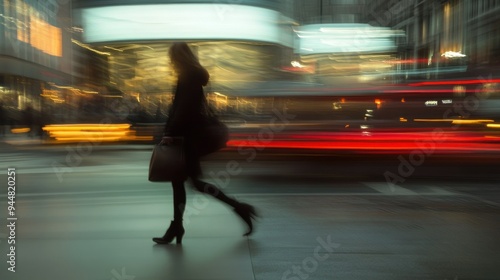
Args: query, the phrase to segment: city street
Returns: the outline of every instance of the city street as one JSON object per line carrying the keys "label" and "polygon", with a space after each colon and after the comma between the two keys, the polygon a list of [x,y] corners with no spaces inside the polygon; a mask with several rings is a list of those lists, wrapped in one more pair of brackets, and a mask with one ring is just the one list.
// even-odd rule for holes
{"label": "city street", "polygon": [[[11,221],[4,218],[0,233],[0,246],[4,261],[13,255],[8,241],[15,239],[15,274],[7,269],[12,266],[6,261],[0,271],[1,279],[255,279],[261,280],[295,279],[498,279],[500,272],[500,200],[498,156],[494,154],[435,155],[405,174],[397,155],[321,154],[296,153],[292,156],[293,151],[263,150],[252,161],[236,152],[220,152],[203,161],[206,180],[216,183],[228,194],[257,207],[261,217],[256,223],[254,234],[248,238],[240,236],[246,229],[233,212],[217,201],[188,189],[188,203],[184,223],[186,233],[182,245],[155,245],[150,238],[162,235],[172,218],[171,187],[166,183],[152,183],[147,180],[148,163],[152,147],[147,145],[113,145],[85,146],[73,144],[46,146],[32,145],[14,146],[0,142],[2,172],[1,211],[8,214],[7,168],[16,168],[15,229],[7,227]],[[404,182],[389,185],[384,174],[399,175]]]}
{"label": "city street", "polygon": [[[391,1],[383,0],[192,1],[0,0],[0,256],[0,280],[447,280],[500,280],[500,0]],[[179,161],[157,170],[178,174],[199,172],[195,156],[201,154],[202,177],[186,181],[186,203],[181,183],[162,182],[149,182],[149,167],[155,143],[184,146],[185,166]],[[219,186],[223,193],[197,179]]]}

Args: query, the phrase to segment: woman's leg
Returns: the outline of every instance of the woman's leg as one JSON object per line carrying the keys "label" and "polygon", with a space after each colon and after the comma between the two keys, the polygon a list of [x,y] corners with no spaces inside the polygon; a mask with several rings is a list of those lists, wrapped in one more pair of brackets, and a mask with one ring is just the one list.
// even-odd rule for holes
{"label": "woman's leg", "polygon": [[202,173],[201,168],[200,161],[194,152],[191,152],[191,154],[187,153],[187,167],[188,175],[191,179],[194,186],[196,190],[206,194],[210,195],[219,200],[227,204],[233,208],[236,213],[248,226],[248,231],[243,235],[250,235],[253,230],[253,224],[252,220],[256,218],[257,214],[253,206],[245,203],[242,203],[233,198],[227,196],[218,188],[214,185],[203,181],[199,179]]}
{"label": "woman's leg", "polygon": [[232,207],[237,215],[246,223],[248,227],[248,231],[244,234],[245,236],[250,235],[253,231],[253,221],[257,216],[256,210],[251,205],[237,201],[236,199],[231,198],[226,195],[219,189],[216,186],[198,179],[196,176],[192,180],[195,188],[199,191],[210,195],[227,204]]}
{"label": "woman's leg", "polygon": [[177,221],[182,222],[182,220],[186,204],[186,193],[183,181],[173,181],[172,183],[173,193],[173,197],[174,217],[174,221]]}
{"label": "woman's leg", "polygon": [[239,202],[238,201],[234,199],[229,197],[225,194],[218,188],[214,185],[203,181],[199,179],[197,178],[199,177],[192,177],[192,181],[194,186],[196,190],[203,193],[208,194],[225,203],[234,208],[238,206]]}
{"label": "woman's leg", "polygon": [[238,206],[239,202],[234,199],[227,196],[218,188],[214,185],[203,181],[198,178],[202,175],[201,167],[199,158],[194,156],[189,156],[187,164],[188,172],[188,176],[191,178],[193,185],[197,191],[210,195],[225,203],[234,208],[234,207]]}
{"label": "woman's leg", "polygon": [[184,230],[182,222],[184,212],[186,203],[186,194],[184,186],[184,181],[172,181],[173,194],[173,198],[174,218],[169,227],[166,231],[163,237],[154,237],[153,241],[159,244],[166,244],[171,243],[175,239],[178,244],[182,243],[182,239],[185,231]]}

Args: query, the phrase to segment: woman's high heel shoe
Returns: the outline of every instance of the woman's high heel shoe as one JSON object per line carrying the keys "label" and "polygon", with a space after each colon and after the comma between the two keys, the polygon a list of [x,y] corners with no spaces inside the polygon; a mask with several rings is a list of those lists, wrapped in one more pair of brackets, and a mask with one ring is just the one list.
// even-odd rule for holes
{"label": "woman's high heel shoe", "polygon": [[184,228],[183,227],[182,222],[172,221],[169,228],[167,230],[163,237],[155,237],[151,240],[159,244],[167,244],[172,242],[175,237],[177,245],[182,243],[182,239],[185,232]]}
{"label": "woman's high heel shoe", "polygon": [[255,220],[258,215],[257,214],[254,207],[248,204],[244,203],[239,203],[234,209],[234,210],[247,225],[248,227],[248,232],[245,233],[244,236],[249,236],[253,231],[253,224],[252,219]]}

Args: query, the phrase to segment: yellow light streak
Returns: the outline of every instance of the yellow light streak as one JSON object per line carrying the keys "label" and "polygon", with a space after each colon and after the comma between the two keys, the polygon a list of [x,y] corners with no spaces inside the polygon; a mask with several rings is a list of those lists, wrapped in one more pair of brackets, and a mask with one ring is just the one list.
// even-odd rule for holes
{"label": "yellow light streak", "polygon": [[487,120],[483,119],[484,120],[478,119],[480,120],[453,120],[452,124],[474,124],[491,123],[495,121],[491,120]]}
{"label": "yellow light streak", "polygon": [[137,136],[136,131],[130,129],[131,125],[129,124],[66,124],[62,125],[48,125],[41,128],[48,133],[50,138],[54,139],[57,142],[62,142],[66,143],[71,142],[85,141],[100,142],[137,141],[152,141],[154,136]]}
{"label": "yellow light streak", "polygon": [[492,123],[494,124],[487,124],[487,127],[490,128],[500,128],[500,124],[496,123]]}
{"label": "yellow light streak", "polygon": [[48,125],[43,128],[43,130],[50,131],[72,131],[95,130],[125,130],[130,128],[130,124],[70,124],[66,125]]}
{"label": "yellow light streak", "polygon": [[83,43],[78,41],[79,40],[71,39],[72,42],[77,45],[81,47],[89,50],[98,54],[103,55],[109,56],[112,54],[108,52],[103,52],[95,49]]}
{"label": "yellow light streak", "polygon": [[450,122],[453,124],[476,124],[491,123],[495,121],[488,119],[476,119],[478,120],[472,119],[468,120],[460,119],[414,119],[415,122]]}
{"label": "yellow light streak", "polygon": [[453,119],[414,119],[415,122],[452,122],[455,120]]}
{"label": "yellow light streak", "polygon": [[11,128],[11,133],[16,134],[26,133],[30,132],[30,128],[13,128],[12,130]]}

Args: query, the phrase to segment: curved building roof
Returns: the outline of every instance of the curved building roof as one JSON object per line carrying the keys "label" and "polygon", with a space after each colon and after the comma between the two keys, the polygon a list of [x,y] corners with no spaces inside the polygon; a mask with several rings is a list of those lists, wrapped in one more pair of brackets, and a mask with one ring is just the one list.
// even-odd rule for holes
{"label": "curved building roof", "polygon": [[77,0],[73,2],[73,7],[78,9],[81,8],[104,7],[113,6],[138,5],[163,4],[202,4],[225,5],[245,5],[258,7],[275,10],[276,11],[282,11],[285,0],[193,0],[189,1],[173,0],[103,0]]}
{"label": "curved building roof", "polygon": [[[185,3],[181,4],[175,3],[181,1],[141,1],[141,4],[132,4],[140,1],[119,1],[121,5],[98,5],[98,3],[113,3],[117,1],[84,1],[90,4],[79,8],[82,25],[84,31],[83,36],[84,41],[88,43],[103,43],[141,41],[170,40],[237,40],[263,42],[282,45],[289,47],[293,47],[293,33],[290,20],[274,9],[259,7],[254,4],[267,2],[276,3],[280,1],[196,1],[204,3]],[[240,3],[251,3],[255,5],[226,5],[227,2]],[[155,5],[151,2],[162,2]],[[132,3],[124,6],[123,3]],[[142,3],[151,3],[146,5]]]}

